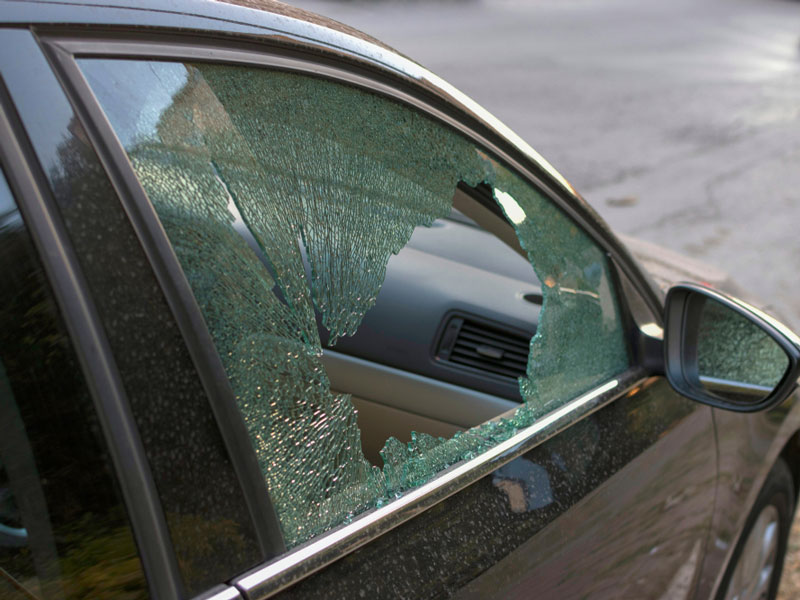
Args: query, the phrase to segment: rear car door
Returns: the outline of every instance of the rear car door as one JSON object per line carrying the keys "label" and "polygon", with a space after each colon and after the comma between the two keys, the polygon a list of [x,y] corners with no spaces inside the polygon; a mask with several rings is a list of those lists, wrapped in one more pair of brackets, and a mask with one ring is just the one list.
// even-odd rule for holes
{"label": "rear car door", "polygon": [[[49,335],[35,330],[26,334],[40,354],[50,342],[63,354],[71,343],[78,357],[58,368],[77,380],[84,374],[88,397],[74,399],[69,387],[40,387],[41,397],[28,425],[22,403],[35,389],[13,390],[28,439],[35,441],[37,422],[45,417],[59,421],[48,426],[68,438],[36,465],[41,475],[54,468],[60,478],[49,478],[61,494],[45,501],[52,517],[68,521],[67,531],[83,522],[103,525],[94,494],[113,497],[99,485],[104,477],[116,476],[108,485],[119,495],[113,524],[131,523],[133,558],[125,554],[123,530],[110,529],[105,537],[71,533],[76,540],[56,556],[62,576],[45,595],[51,597],[131,596],[168,598],[189,597],[221,585],[231,572],[243,570],[269,556],[268,543],[257,534],[236,471],[249,467],[237,462],[219,427],[224,423],[223,409],[211,406],[194,362],[184,341],[174,313],[95,152],[33,35],[28,30],[1,30],[4,62],[0,70],[3,82],[3,166],[20,208],[21,219],[36,243],[33,264],[40,259],[69,334]],[[93,453],[68,440],[82,429],[98,438],[108,447],[108,461],[104,464],[99,449],[93,463],[84,462]],[[271,513],[265,488],[254,500],[266,504],[255,513],[257,522]],[[35,372],[37,356],[28,354],[21,373]],[[37,525],[30,513],[19,512],[24,530]],[[15,329],[4,329],[4,343],[14,343]],[[70,471],[46,463],[54,454]],[[10,304],[24,322],[26,306]],[[52,520],[57,545],[67,543]],[[146,578],[147,587],[135,579],[137,568]],[[29,306],[34,315],[46,308],[45,304]],[[100,470],[93,488],[89,473]],[[261,479],[241,478],[252,485]],[[40,461],[33,444],[33,461]]]}
{"label": "rear car door", "polygon": [[[181,45],[129,35],[65,37],[56,30],[40,38],[78,113],[64,128],[91,144],[119,197],[196,365],[221,435],[239,485],[226,484],[250,516],[237,519],[258,550],[211,548],[229,559],[200,574],[181,564],[183,582],[193,594],[228,580],[252,598],[275,594],[339,597],[361,593],[371,596],[518,595],[621,597],[690,597],[704,551],[717,475],[711,411],[674,395],[663,378],[647,376],[639,346],[639,293],[603,247],[603,234],[574,214],[548,181],[529,171],[519,157],[428,102],[410,85],[383,75],[369,78],[347,61],[331,66],[307,54],[212,44],[200,37]],[[374,341],[388,321],[369,321],[370,311],[380,314],[384,281],[403,281],[403,249],[416,234],[450,217],[461,215],[531,262],[536,273],[509,299],[492,270],[461,262],[440,273],[479,277],[476,296],[447,296],[429,329],[426,361],[393,357]],[[506,381],[481,366],[514,354],[504,333],[534,334],[515,398]],[[193,426],[181,418],[184,405],[166,421],[182,434],[161,469],[203,469],[212,462],[191,454]],[[486,325],[471,365],[441,352],[451,323],[461,330],[469,319]],[[389,429],[397,437],[370,453],[366,447],[392,417],[406,424]],[[191,488],[166,477],[158,487],[163,505]],[[240,539],[221,528],[203,532],[229,545]],[[182,520],[168,529],[179,558]],[[352,345],[369,323],[373,344]],[[414,346],[416,336],[387,338]],[[41,138],[40,155],[57,149]],[[118,345],[113,355],[128,358],[130,350]],[[428,251],[425,261],[452,260]],[[523,298],[539,291],[540,306]],[[158,60],[145,59],[157,45]]]}

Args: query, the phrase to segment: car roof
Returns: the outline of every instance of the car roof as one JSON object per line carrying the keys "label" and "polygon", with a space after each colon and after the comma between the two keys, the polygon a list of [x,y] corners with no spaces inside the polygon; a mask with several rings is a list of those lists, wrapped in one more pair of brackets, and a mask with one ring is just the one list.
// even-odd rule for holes
{"label": "car roof", "polygon": [[333,19],[275,0],[219,0],[220,2],[268,12],[289,17],[331,29],[384,48],[392,52],[399,53],[394,49],[375,38],[361,31]]}

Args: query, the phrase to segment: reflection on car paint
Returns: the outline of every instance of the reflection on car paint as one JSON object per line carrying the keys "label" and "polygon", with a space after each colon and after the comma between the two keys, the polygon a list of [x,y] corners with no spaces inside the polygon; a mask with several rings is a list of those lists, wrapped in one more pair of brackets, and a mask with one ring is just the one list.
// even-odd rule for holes
{"label": "reflection on car paint", "polygon": [[[289,547],[293,546],[425,482],[446,467],[490,448],[552,409],[627,368],[629,361],[604,255],[569,218],[516,175],[453,132],[417,112],[355,88],[298,75],[227,66],[82,59],[79,63],[130,156],[133,167],[162,221],[202,309],[248,427]],[[446,439],[415,432],[407,445],[391,437],[382,451],[383,469],[371,466],[362,454],[356,414],[348,395],[333,393],[320,358],[322,349],[314,315],[318,311],[333,343],[338,337],[353,334],[378,295],[389,258],[405,246],[417,226],[427,226],[450,212],[453,193],[459,183],[493,185],[495,198],[524,212],[510,217],[544,287],[544,305],[520,390],[526,402],[512,418],[492,421]],[[238,214],[269,264],[263,265],[233,225]],[[303,265],[304,251],[311,266],[308,274]]]}
{"label": "reflection on car paint", "polygon": [[539,509],[552,503],[553,499],[549,476],[545,468],[523,457],[520,457],[497,470],[493,476],[493,484],[500,489],[507,495],[511,511],[515,513]]}

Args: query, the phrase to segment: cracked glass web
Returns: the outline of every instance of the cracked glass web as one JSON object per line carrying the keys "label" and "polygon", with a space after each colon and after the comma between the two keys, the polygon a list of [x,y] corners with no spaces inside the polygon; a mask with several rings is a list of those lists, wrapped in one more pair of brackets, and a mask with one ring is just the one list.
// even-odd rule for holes
{"label": "cracked glass web", "polygon": [[715,300],[709,298],[703,305],[698,328],[697,347],[698,371],[700,376],[760,386],[764,394],[780,382],[789,366],[789,359],[785,351],[757,325]]}
{"label": "cracked glass web", "polygon": [[[571,220],[516,175],[456,133],[415,110],[354,87],[301,75],[230,66],[84,59],[78,62],[129,156],[135,172],[159,216],[196,297],[225,368],[249,433],[289,548],[428,481],[447,466],[478,455],[557,406],[626,369],[628,358],[605,256]],[[461,181],[472,187],[485,182],[513,226],[543,285],[543,307],[520,388],[524,402],[511,418],[493,420],[445,439],[415,432],[409,444],[390,437],[382,450],[383,469],[364,459],[356,416],[349,395],[333,393],[321,360],[322,346],[314,313],[318,313],[333,342],[356,331],[365,313],[374,305],[390,258],[407,244],[416,226],[427,226],[450,212],[454,190]]]}

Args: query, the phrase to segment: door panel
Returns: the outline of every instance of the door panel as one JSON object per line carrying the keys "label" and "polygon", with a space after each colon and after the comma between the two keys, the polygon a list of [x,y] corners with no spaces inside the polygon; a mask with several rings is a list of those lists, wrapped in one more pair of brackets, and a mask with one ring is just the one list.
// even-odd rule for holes
{"label": "door panel", "polygon": [[712,509],[716,468],[713,428],[709,409],[675,395],[664,378],[651,378],[595,413],[416,518],[284,592],[281,597],[354,597],[360,592],[371,598],[410,597],[432,598],[458,594],[467,598],[508,597],[572,598],[657,598],[667,591],[675,598],[687,597],[693,586],[696,569],[702,559]]}
{"label": "door panel", "polygon": [[[645,405],[630,404],[626,415],[631,436],[639,435],[646,428],[653,443],[623,468],[501,562],[463,590],[463,598],[484,598],[494,594],[508,598],[526,598],[534,590],[542,597],[565,598],[690,598],[701,563],[713,502],[715,475],[714,434],[709,410],[676,396],[664,381],[654,383]],[[614,439],[613,449],[625,454],[626,438]]]}
{"label": "door panel", "polygon": [[[394,443],[404,457],[383,474],[364,466],[349,398],[331,396],[318,359],[322,352],[315,309],[332,340],[354,332],[337,323],[338,315],[362,319],[378,288],[356,296],[355,308],[326,317],[326,311],[359,282],[327,275],[383,272],[388,254],[376,265],[358,258],[361,247],[371,248],[373,232],[398,229],[380,216],[399,214],[428,195],[406,194],[395,182],[396,170],[423,190],[437,180],[425,208],[444,218],[455,186],[474,189],[489,181],[488,205],[499,209],[520,238],[539,274],[549,318],[543,307],[521,391],[528,404],[517,421],[487,424],[483,434],[506,426],[525,427],[629,365],[622,319],[605,257],[576,226],[536,191],[492,159],[475,162],[475,148],[422,116],[359,91],[294,75],[200,64],[99,62],[86,59],[78,61],[116,132],[179,257],[235,385],[272,493],[276,497],[289,547],[297,545],[343,520],[329,508],[347,508],[344,521],[420,484],[418,479],[376,485],[380,498],[355,506],[339,502],[366,481],[361,475],[392,477],[417,465],[424,448]],[[493,595],[541,593],[539,570],[516,563],[536,555],[548,574],[568,568],[565,577],[545,582],[549,596],[569,594],[589,566],[597,595],[613,595],[624,581],[633,595],[665,590],[690,591],[705,542],[716,471],[711,412],[673,394],[665,381],[654,377],[517,459],[283,593],[303,597],[437,597],[455,593]],[[122,100],[116,82],[123,67],[139,78],[161,69],[169,79],[156,120],[131,122],[132,111],[116,112]],[[419,140],[428,136],[444,149],[437,157],[458,162],[428,173],[432,160],[406,160],[424,155]],[[471,450],[434,463],[444,468],[476,453]],[[630,540],[643,528],[652,533],[647,548]],[[345,425],[334,435],[317,435],[329,421]],[[305,108],[299,123],[286,123],[302,98]],[[341,245],[313,245],[320,231]],[[375,194],[369,172],[387,173]],[[402,224],[407,238],[413,225],[432,225],[434,218]],[[325,172],[331,155],[348,168]],[[425,440],[430,449],[450,448],[445,440]],[[295,152],[295,147],[328,149],[319,154]],[[319,497],[313,495],[328,475],[334,475]],[[364,108],[356,121],[350,117],[351,106]],[[364,134],[365,122],[377,128],[374,136]],[[361,143],[365,139],[382,139],[381,147]],[[578,552],[583,570],[571,571]],[[377,211],[373,196],[389,204]],[[264,381],[277,383],[274,389],[261,390]],[[411,123],[407,128],[390,128],[394,122]],[[441,468],[425,471],[427,481]],[[153,90],[157,82],[136,89]],[[313,189],[312,202],[302,194]],[[679,453],[689,449],[692,461]]]}

